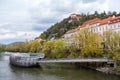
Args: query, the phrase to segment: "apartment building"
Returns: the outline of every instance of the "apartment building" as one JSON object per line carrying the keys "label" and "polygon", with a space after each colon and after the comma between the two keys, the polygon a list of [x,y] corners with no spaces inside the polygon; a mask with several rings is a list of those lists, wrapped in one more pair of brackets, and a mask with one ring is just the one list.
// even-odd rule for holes
{"label": "apartment building", "polygon": [[81,25],[75,29],[70,30],[63,35],[62,38],[68,42],[74,41],[73,40],[72,36],[78,32],[76,31],[80,31],[82,29],[87,27],[91,32],[103,34],[102,33],[109,30],[112,30],[120,33],[120,16],[117,17],[113,16],[114,17],[109,17],[105,19],[102,19],[96,18],[92,20],[89,20],[85,22]]}

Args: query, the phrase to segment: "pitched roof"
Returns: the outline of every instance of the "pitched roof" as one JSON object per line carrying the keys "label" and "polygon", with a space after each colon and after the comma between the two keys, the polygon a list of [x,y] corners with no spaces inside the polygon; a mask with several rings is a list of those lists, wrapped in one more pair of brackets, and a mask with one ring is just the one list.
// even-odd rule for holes
{"label": "pitched roof", "polygon": [[76,31],[75,29],[72,29],[66,32],[67,33],[72,33]]}
{"label": "pitched roof", "polygon": [[110,20],[114,19],[111,17],[109,17],[100,21],[100,25],[108,24]]}
{"label": "pitched roof", "polygon": [[[78,28],[72,29],[66,32],[66,34],[72,33],[77,31],[84,27],[88,26],[86,25],[91,25],[95,24],[100,23],[99,25],[109,24],[113,24],[114,23],[120,22],[120,16],[116,17],[109,17],[105,19],[102,19],[102,20],[98,18],[97,18],[90,20],[89,20],[85,22],[80,26],[76,27]],[[64,36],[63,34],[62,37]]]}
{"label": "pitched roof", "polygon": [[120,16],[117,17],[109,21],[109,24],[111,24],[115,23],[120,22]]}
{"label": "pitched roof", "polygon": [[83,23],[82,26],[83,27],[87,27],[85,26],[89,24],[90,25],[98,23],[102,20],[98,18],[94,18],[96,19],[89,20]]}
{"label": "pitched roof", "polygon": [[120,16],[116,17],[109,17],[105,19],[101,20],[100,25],[108,24],[112,24],[115,23],[120,22]]}

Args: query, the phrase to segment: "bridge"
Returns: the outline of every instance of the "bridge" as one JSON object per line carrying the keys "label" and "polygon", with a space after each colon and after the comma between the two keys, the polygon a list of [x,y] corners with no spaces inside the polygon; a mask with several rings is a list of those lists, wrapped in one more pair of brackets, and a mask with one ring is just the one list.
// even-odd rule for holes
{"label": "bridge", "polygon": [[44,59],[38,60],[38,63],[71,63],[80,62],[78,63],[87,62],[113,62],[113,60],[112,59],[102,58],[81,58],[77,59]]}
{"label": "bridge", "polygon": [[116,68],[116,64],[115,64],[114,60],[106,58],[79,58],[77,59],[45,59],[37,60],[37,63],[41,64],[44,63],[44,64],[51,63],[89,63],[93,62],[98,63],[106,63],[106,66],[111,66],[112,64],[112,67]]}
{"label": "bridge", "polygon": [[40,54],[36,54],[30,53],[32,54],[22,53],[18,53],[14,54],[11,54],[10,57],[10,63],[17,66],[28,67],[33,66],[37,66],[42,63],[83,63],[87,62],[85,63],[90,62],[101,63],[114,64],[114,61],[112,59],[104,58],[83,58],[69,59],[68,58],[64,59],[44,59],[44,55],[39,53]]}

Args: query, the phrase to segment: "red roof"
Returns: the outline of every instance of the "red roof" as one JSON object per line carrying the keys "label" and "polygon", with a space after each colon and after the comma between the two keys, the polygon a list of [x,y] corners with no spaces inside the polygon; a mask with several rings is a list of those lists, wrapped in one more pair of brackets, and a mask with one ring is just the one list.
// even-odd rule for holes
{"label": "red roof", "polygon": [[118,22],[120,22],[120,16],[116,17],[111,17],[101,20],[100,25],[108,24],[112,24]]}
{"label": "red roof", "polygon": [[116,17],[115,18],[113,17],[109,17],[105,19],[102,20],[98,18],[96,18],[92,20],[87,21],[82,24],[81,27],[86,27],[86,25],[92,25],[98,23],[100,23],[100,25],[108,24],[117,23],[115,22],[120,22],[120,16]]}
{"label": "red roof", "polygon": [[[102,19],[102,20],[98,18],[97,18],[90,20],[89,20],[85,22],[80,26],[75,29],[70,30],[65,33],[72,33],[76,31],[80,30],[80,28],[85,27],[88,25],[93,25],[94,24],[101,23],[98,25],[111,24],[115,23],[120,22],[120,16],[116,17],[109,17],[105,19]],[[64,36],[64,35],[63,34],[63,36]]]}
{"label": "red roof", "polygon": [[109,24],[111,24],[115,23],[120,22],[120,16],[117,17],[109,21]]}
{"label": "red roof", "polygon": [[66,32],[67,33],[71,33],[76,31],[77,30],[73,29]]}
{"label": "red roof", "polygon": [[102,20],[98,18],[94,18],[96,19],[89,20],[83,23],[82,26],[83,27],[87,27],[85,26],[89,24],[90,25],[98,23]]}
{"label": "red roof", "polygon": [[108,24],[110,20],[114,19],[111,17],[108,18],[104,19],[100,21],[100,25]]}

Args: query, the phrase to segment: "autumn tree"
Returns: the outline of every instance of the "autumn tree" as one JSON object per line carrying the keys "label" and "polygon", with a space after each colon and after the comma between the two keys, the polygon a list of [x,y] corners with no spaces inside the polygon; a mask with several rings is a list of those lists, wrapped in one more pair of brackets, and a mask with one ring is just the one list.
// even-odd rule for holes
{"label": "autumn tree", "polygon": [[55,58],[63,58],[66,54],[66,49],[65,42],[63,40],[59,39],[54,42],[54,47],[52,51],[52,57]]}
{"label": "autumn tree", "polygon": [[117,56],[116,57],[119,55],[120,47],[120,34],[114,31],[106,31],[106,33],[105,31],[103,35],[104,41],[104,42],[108,50],[108,57],[112,57],[115,56],[113,57]]}
{"label": "autumn tree", "polygon": [[0,45],[0,52],[4,51],[4,46]]}
{"label": "autumn tree", "polygon": [[54,47],[54,42],[52,41],[48,41],[44,43],[44,47],[42,51],[45,55],[45,57],[50,58],[51,56],[52,51]]}
{"label": "autumn tree", "polygon": [[88,57],[89,56],[94,57],[101,56],[103,52],[102,51],[102,47],[101,42],[102,44],[102,38],[99,34],[90,32],[91,31],[87,28],[85,28],[81,30],[74,36],[75,40],[76,42],[77,40],[77,44],[78,48],[82,49],[81,50],[80,54],[81,52],[81,56]]}
{"label": "autumn tree", "polygon": [[67,47],[67,52],[66,52],[68,56],[66,57],[71,58],[76,58],[80,57],[80,56],[79,52],[80,54],[80,49],[77,47],[75,43],[69,43],[68,45],[67,43],[66,49]]}

